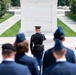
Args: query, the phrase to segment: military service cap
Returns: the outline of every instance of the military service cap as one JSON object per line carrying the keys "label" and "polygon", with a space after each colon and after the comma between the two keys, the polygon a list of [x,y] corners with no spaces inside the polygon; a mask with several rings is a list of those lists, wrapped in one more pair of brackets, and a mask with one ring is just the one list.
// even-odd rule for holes
{"label": "military service cap", "polygon": [[15,51],[16,50],[14,46],[12,44],[8,43],[4,44],[2,46],[2,51],[9,50]]}
{"label": "military service cap", "polygon": [[59,28],[55,31],[54,36],[56,38],[64,38],[65,35],[63,30],[62,27],[57,27]]}
{"label": "military service cap", "polygon": [[17,34],[16,38],[16,42],[18,42],[19,43],[24,41],[25,40],[26,40],[24,33],[21,33]]}
{"label": "military service cap", "polygon": [[35,26],[35,29],[40,29],[42,27],[40,26]]}

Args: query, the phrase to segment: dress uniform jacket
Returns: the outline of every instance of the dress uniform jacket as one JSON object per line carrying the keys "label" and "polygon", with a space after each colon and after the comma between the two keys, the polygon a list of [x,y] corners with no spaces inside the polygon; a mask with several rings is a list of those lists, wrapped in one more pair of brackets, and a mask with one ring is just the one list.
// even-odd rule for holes
{"label": "dress uniform jacket", "polygon": [[26,53],[19,53],[21,54],[17,53],[15,59],[16,62],[24,65],[27,65],[32,75],[39,75],[39,68],[37,60],[34,58],[30,57],[26,55],[24,54]]}
{"label": "dress uniform jacket", "polygon": [[42,75],[76,75],[76,64],[73,64],[66,61],[62,62],[56,62],[56,64],[51,66],[52,67],[49,67],[44,70],[44,74]]}
{"label": "dress uniform jacket", "polygon": [[31,75],[27,67],[16,63],[13,61],[3,61],[0,65],[0,75]]}
{"label": "dress uniform jacket", "polygon": [[[43,62],[43,72],[44,70],[44,69],[50,66],[51,66],[56,63],[56,60],[53,54],[53,48],[52,48],[48,50],[47,50],[44,55]],[[66,58],[68,62],[75,63],[75,56],[73,50],[72,50],[68,48],[66,48],[67,51]]]}
{"label": "dress uniform jacket", "polygon": [[44,39],[45,41],[46,39],[44,35],[40,33],[35,33],[37,34],[33,34],[31,37],[30,44],[31,53],[34,54],[42,54],[44,49],[43,43]]}

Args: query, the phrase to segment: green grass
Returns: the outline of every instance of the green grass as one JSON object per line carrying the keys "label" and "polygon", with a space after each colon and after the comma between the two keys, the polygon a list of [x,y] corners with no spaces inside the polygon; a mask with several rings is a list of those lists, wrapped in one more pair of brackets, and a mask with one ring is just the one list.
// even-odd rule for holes
{"label": "green grass", "polygon": [[0,18],[0,23],[1,23],[13,16],[15,14],[7,13],[4,17]]}
{"label": "green grass", "polygon": [[11,37],[16,36],[16,35],[19,31],[19,30],[21,27],[21,20],[20,20],[16,23],[10,28],[2,34],[0,36],[3,37]]}
{"label": "green grass", "polygon": [[[21,26],[21,20],[19,21],[14,25],[2,34],[1,37],[11,37],[16,36],[17,32],[18,33]],[[61,21],[58,19],[57,20],[57,25],[62,27],[65,33],[65,36],[69,36],[68,37],[70,36],[72,37],[76,36],[76,33],[72,30],[66,25]]]}
{"label": "green grass", "polygon": [[72,36],[70,37],[76,36],[76,33],[72,30],[66,25],[61,21],[58,19],[57,21],[57,25],[62,27],[65,33],[65,36],[69,36],[67,37]]}
{"label": "green grass", "polygon": [[76,15],[71,14],[73,13],[69,13],[65,15],[72,20],[76,21]]}

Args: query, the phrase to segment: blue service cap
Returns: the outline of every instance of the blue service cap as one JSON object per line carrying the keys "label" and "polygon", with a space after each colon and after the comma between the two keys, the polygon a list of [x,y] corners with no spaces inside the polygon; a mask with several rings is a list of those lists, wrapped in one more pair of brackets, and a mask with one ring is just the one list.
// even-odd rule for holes
{"label": "blue service cap", "polygon": [[65,48],[62,43],[59,39],[56,39],[56,41],[54,47],[55,50],[63,50],[61,49]]}
{"label": "blue service cap", "polygon": [[4,44],[2,46],[2,51],[10,50],[15,51],[16,51],[16,49],[12,44],[8,43]]}
{"label": "blue service cap", "polygon": [[64,38],[65,35],[63,30],[62,27],[59,26],[57,30],[55,31],[54,36],[56,38]]}
{"label": "blue service cap", "polygon": [[24,33],[21,33],[17,34],[16,38],[16,42],[18,42],[19,43],[24,41],[25,40],[26,40]]}

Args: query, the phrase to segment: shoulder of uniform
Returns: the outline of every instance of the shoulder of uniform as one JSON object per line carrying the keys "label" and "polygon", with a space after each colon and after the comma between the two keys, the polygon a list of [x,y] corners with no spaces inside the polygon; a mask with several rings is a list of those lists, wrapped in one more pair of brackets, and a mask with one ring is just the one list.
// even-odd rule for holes
{"label": "shoulder of uniform", "polygon": [[15,63],[16,65],[20,67],[27,68],[27,66],[22,65],[18,63]]}
{"label": "shoulder of uniform", "polygon": [[32,36],[33,36],[37,34],[33,34]]}
{"label": "shoulder of uniform", "polygon": [[49,48],[49,49],[44,52],[47,53],[48,53],[53,50],[53,48]]}
{"label": "shoulder of uniform", "polygon": [[34,35],[34,34],[30,37],[32,38]]}
{"label": "shoulder of uniform", "polygon": [[37,59],[35,57],[27,56],[28,59],[30,59],[30,61],[33,61]]}

